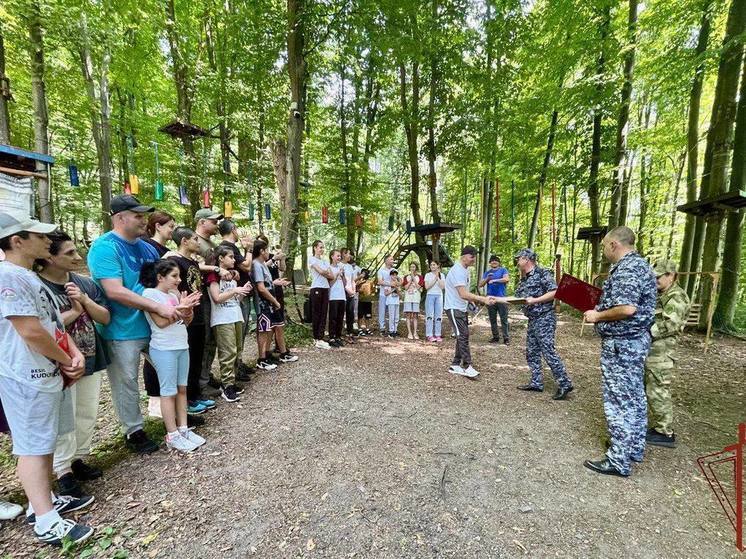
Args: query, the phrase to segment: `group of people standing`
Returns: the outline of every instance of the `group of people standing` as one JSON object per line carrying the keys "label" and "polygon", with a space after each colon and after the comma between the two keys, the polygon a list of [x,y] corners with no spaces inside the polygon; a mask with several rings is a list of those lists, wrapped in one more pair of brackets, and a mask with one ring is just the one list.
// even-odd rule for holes
{"label": "group of people standing", "polygon": [[[111,230],[94,241],[87,256],[91,278],[76,273],[84,264],[71,238],[52,224],[44,224],[20,214],[0,212],[0,248],[6,257],[0,264],[0,345],[7,351],[0,363],[0,431],[10,431],[14,453],[18,458],[17,473],[29,501],[26,518],[40,541],[54,545],[87,540],[94,529],[61,516],[89,506],[95,498],[85,492],[81,483],[101,477],[102,471],[86,463],[98,410],[102,371],[107,371],[114,407],[129,449],[142,455],[157,451],[160,446],[145,433],[140,403],[139,377],[142,359],[151,415],[161,416],[166,429],[165,446],[178,452],[191,453],[207,441],[192,429],[204,423],[202,414],[216,406],[214,396],[236,403],[254,370],[240,359],[251,315],[255,314],[258,356],[256,367],[268,371],[299,359],[288,350],[284,337],[284,299],[281,292],[288,282],[280,277],[286,262],[281,250],[272,250],[266,237],[241,237],[234,222],[207,208],[195,213],[195,229],[176,225],[173,216],[142,204],[129,194],[111,199]],[[0,517],[11,518],[23,512],[19,506],[0,501]],[[56,473],[59,492],[53,492],[48,472]],[[212,365],[217,355],[218,371],[213,374]],[[212,237],[218,233],[222,240],[217,244]]]}

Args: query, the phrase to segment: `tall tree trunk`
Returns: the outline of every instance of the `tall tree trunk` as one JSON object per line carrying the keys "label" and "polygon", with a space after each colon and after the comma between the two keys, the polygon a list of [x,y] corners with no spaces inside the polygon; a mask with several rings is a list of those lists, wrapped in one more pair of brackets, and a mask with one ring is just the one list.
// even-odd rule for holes
{"label": "tall tree trunk", "polygon": [[625,186],[623,162],[626,150],[626,139],[625,132],[629,119],[629,113],[632,90],[634,65],[635,61],[636,35],[638,0],[629,0],[627,42],[624,58],[623,84],[621,90],[621,97],[616,130],[616,145],[611,200],[609,211],[609,229],[625,224],[621,219],[622,214],[621,203],[624,196],[623,190]]}
{"label": "tall tree trunk", "polygon": [[666,253],[666,259],[670,259],[673,246],[673,240],[676,224],[678,199],[681,181],[683,174],[686,158],[686,154],[684,151],[679,158],[678,169],[675,174],[675,183],[671,206],[671,215],[669,227],[669,235]]}
{"label": "tall tree trunk", "polygon": [[[288,190],[287,185],[288,181],[287,162],[287,148],[283,140],[275,140],[271,146],[272,158],[275,180],[277,186],[281,208],[287,207]],[[283,219],[283,225],[287,220]]]}
{"label": "tall tree trunk", "polygon": [[348,145],[348,127],[345,106],[346,100],[345,96],[346,66],[344,59],[340,64],[340,98],[339,107],[340,129],[340,140],[341,152],[344,175],[342,189],[344,196],[344,209],[346,217],[345,228],[346,234],[345,247],[352,248],[354,241],[354,220],[349,219],[350,215],[351,187],[350,155]]}
{"label": "tall tree trunk", "polygon": [[10,86],[10,82],[5,72],[6,67],[5,48],[4,44],[2,23],[0,21],[0,144],[10,144],[10,121],[8,104],[11,99]]}
{"label": "tall tree trunk", "polygon": [[[428,138],[427,143],[428,147],[427,151],[428,165],[428,186],[432,219],[432,223],[439,223],[440,219],[437,196],[436,149],[435,136],[435,110],[438,78],[437,57],[434,52],[430,58],[431,75],[429,91],[428,114]],[[439,235],[434,235],[432,239],[432,260],[440,264],[440,240]],[[434,20],[437,21],[437,12],[438,0],[433,0],[432,7]]]}
{"label": "tall tree trunk", "polygon": [[[746,0],[733,0],[730,9],[723,43],[724,47],[721,56],[712,114],[705,155],[705,166],[702,184],[707,185],[706,196],[711,197],[727,191],[727,171],[733,139],[733,129],[736,113],[736,100],[744,47],[734,39],[742,34],[746,28]],[[706,228],[702,259],[702,272],[715,272],[717,268],[723,219],[723,212],[718,212],[706,217]],[[703,276],[700,285],[700,301],[711,309],[717,295],[713,291],[713,282],[709,276]],[[708,313],[701,313],[700,327],[706,327]]]}
{"label": "tall tree trunk", "polygon": [[541,206],[541,202],[551,160],[554,143],[556,135],[556,130],[558,119],[558,111],[555,109],[552,113],[548,138],[541,171],[539,178],[535,204],[528,237],[528,247],[533,248],[537,235],[539,224],[539,218]]}
{"label": "tall tree trunk", "polygon": [[[718,303],[713,316],[713,325],[719,329],[728,330],[733,329],[733,322],[738,296],[739,279],[741,268],[742,234],[742,227],[744,216],[744,210],[728,213],[721,270],[720,287]],[[738,192],[746,188],[746,64],[742,73],[739,99],[736,120],[730,181],[730,192]]]}
{"label": "tall tree trunk", "polygon": [[288,256],[286,274],[291,275],[298,247],[298,195],[301,178],[301,169],[302,147],[305,113],[305,107],[308,72],[305,56],[306,11],[306,0],[287,0],[288,31],[287,36],[288,60],[288,69],[290,81],[291,109],[288,113],[287,130],[287,202],[283,209],[283,218],[281,228],[281,247]]}
{"label": "tall tree trunk", "polygon": [[[49,155],[48,116],[45,80],[44,44],[42,32],[40,7],[38,0],[33,0],[30,5],[29,24],[32,94],[34,117],[34,139],[35,151]],[[54,211],[52,202],[50,184],[48,178],[37,178],[39,205],[39,216],[42,221],[49,223],[54,223]],[[46,174],[48,170],[47,164],[37,161],[35,170],[39,173]]]}
{"label": "tall tree trunk", "polygon": [[[600,191],[598,181],[598,177],[601,158],[601,148],[603,111],[601,107],[603,101],[606,58],[606,42],[609,31],[611,16],[610,6],[606,6],[603,11],[599,30],[601,49],[597,60],[595,77],[596,81],[596,106],[593,112],[593,121],[592,144],[589,178],[588,192],[591,214],[591,227],[600,227]],[[601,239],[594,235],[591,239],[591,275],[595,274],[599,269],[601,257],[600,244]]]}
{"label": "tall tree trunk", "polygon": [[[700,104],[706,67],[704,57],[709,40],[711,17],[711,0],[705,0],[699,34],[695,54],[700,61],[696,68],[690,92],[687,129],[687,171],[686,175],[687,187],[687,203],[695,202],[697,195],[697,182]],[[693,270],[691,265],[695,234],[695,229],[699,228],[699,239],[701,239],[701,229],[703,221],[687,213],[680,258],[679,271],[684,272],[696,272],[696,266]],[[696,282],[693,276],[686,275],[680,277],[680,284],[691,295]],[[701,246],[701,241],[698,241],[697,254]]]}
{"label": "tall tree trunk", "polygon": [[90,42],[86,15],[83,15],[79,25],[81,42],[78,52],[80,62],[88,99],[90,123],[97,155],[101,209],[101,223],[105,231],[111,230],[110,203],[112,195],[110,113],[109,100],[108,71],[110,55],[107,48],[103,55],[98,83],[99,91],[97,96],[94,75],[94,69],[90,49]]}

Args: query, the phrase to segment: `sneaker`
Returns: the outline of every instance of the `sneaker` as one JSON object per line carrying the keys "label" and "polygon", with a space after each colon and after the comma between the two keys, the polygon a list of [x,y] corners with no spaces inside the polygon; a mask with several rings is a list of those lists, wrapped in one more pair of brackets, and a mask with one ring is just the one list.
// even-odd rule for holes
{"label": "sneaker", "polygon": [[228,386],[221,390],[221,397],[228,402],[235,402],[241,399],[240,398],[233,388],[232,386]]}
{"label": "sneaker", "polygon": [[180,434],[177,434],[173,436],[166,435],[165,439],[166,441],[166,445],[169,449],[179,451],[177,452],[189,453],[197,449],[197,445],[192,442]]}
{"label": "sneaker", "polygon": [[94,534],[94,529],[85,525],[77,523],[73,521],[64,519],[57,522],[47,531],[41,534],[35,532],[35,534],[41,542],[56,546],[62,546],[64,542],[69,541],[76,545],[89,539]]}
{"label": "sneaker", "polygon": [[67,496],[79,499],[86,497],[82,488],[72,472],[70,472],[60,477],[57,481],[59,489],[59,495],[63,496]]}
{"label": "sneaker", "polygon": [[443,338],[439,336],[438,336],[434,338],[437,343],[441,343],[443,342]]}
{"label": "sneaker", "polygon": [[216,407],[216,403],[214,400],[210,399],[199,398],[195,402],[203,406],[207,409],[212,409]]}
{"label": "sneaker", "polygon": [[505,340],[503,341],[504,345],[509,345],[509,339],[505,338],[507,339],[503,339]]}
{"label": "sneaker", "polygon": [[322,340],[316,340],[314,345],[316,349],[319,349],[326,350],[330,349],[330,345],[326,342]]}
{"label": "sneaker", "polygon": [[188,402],[187,413],[193,415],[199,415],[205,413],[207,410],[207,408],[198,402],[194,401],[195,402]]}
{"label": "sneaker", "polygon": [[241,361],[238,365],[238,373],[246,376],[254,374],[256,372],[253,367],[251,367],[242,362]]}
{"label": "sneaker", "polygon": [[476,378],[480,373],[475,369],[474,369],[472,365],[469,365],[464,371],[463,375],[468,378]]}
{"label": "sneaker", "polygon": [[461,366],[452,364],[449,368],[448,371],[453,374],[463,375],[464,374],[464,370]]}
{"label": "sneaker", "polygon": [[126,444],[130,449],[130,450],[139,454],[149,454],[158,450],[159,446],[151,440],[143,430],[140,429],[126,437]]}
{"label": "sneaker", "polygon": [[[95,497],[93,496],[87,495],[82,498],[76,498],[68,496],[60,495],[55,497],[53,504],[55,510],[61,515],[79,510],[85,508],[95,501]],[[36,522],[35,512],[30,512],[29,508],[26,515],[26,520],[29,525],[34,525]]]}
{"label": "sneaker", "polygon": [[189,415],[188,413],[187,418],[187,426],[191,428],[201,426],[205,424],[205,420],[203,417],[199,416]]}
{"label": "sneaker", "polygon": [[432,336],[427,336],[426,339],[427,342],[434,342],[435,340],[436,339]]}
{"label": "sneaker", "polygon": [[11,520],[17,517],[23,513],[23,507],[20,505],[6,501],[0,499],[0,520]]}
{"label": "sneaker", "polygon": [[148,404],[148,415],[151,417],[163,418],[162,417],[160,406],[160,398],[150,396]]}
{"label": "sneaker", "polygon": [[281,354],[278,360],[282,363],[288,363],[295,362],[299,359],[297,355],[294,355],[289,352],[284,352],[286,353]]}
{"label": "sneaker", "polygon": [[72,462],[71,466],[73,474],[78,481],[88,481],[100,478],[103,474],[101,470],[87,464],[80,459],[77,459]]}
{"label": "sneaker", "polygon": [[246,391],[245,390],[244,386],[236,383],[229,385],[232,387],[236,394],[242,394]]}
{"label": "sneaker", "polygon": [[262,359],[258,361],[257,362],[257,368],[266,371],[271,371],[276,369],[277,367],[278,366],[270,362],[266,359]]}
{"label": "sneaker", "polygon": [[333,348],[340,348],[342,347],[340,342],[338,340],[334,339],[331,339],[328,345]]}
{"label": "sneaker", "polygon": [[238,382],[247,382],[251,381],[251,374],[247,373],[241,371],[239,366],[239,370],[236,372],[235,377]]}
{"label": "sneaker", "polygon": [[650,430],[653,432],[648,432],[646,436],[646,442],[652,445],[670,448],[676,448],[677,444],[676,443],[675,433],[669,436],[661,433],[655,430]]}
{"label": "sneaker", "polygon": [[199,447],[205,444],[206,440],[202,437],[190,429],[187,429],[182,432],[180,429],[180,434],[186,439],[197,447]]}

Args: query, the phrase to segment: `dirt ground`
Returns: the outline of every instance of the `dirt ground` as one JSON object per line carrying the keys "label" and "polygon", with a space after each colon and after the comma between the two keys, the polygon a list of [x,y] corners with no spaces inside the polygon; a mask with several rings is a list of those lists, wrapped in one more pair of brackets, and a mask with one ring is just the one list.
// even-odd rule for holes
{"label": "dirt ground", "polygon": [[[696,458],[735,442],[737,422],[746,420],[746,343],[732,338],[715,340],[706,356],[700,336],[684,335],[674,393],[678,449],[652,447],[628,480],[596,475],[582,467],[584,459],[601,457],[605,433],[598,366],[599,340],[591,333],[579,338],[579,321],[563,314],[556,343],[577,388],[568,402],[552,402],[553,382],[548,379],[544,394],[518,392],[515,386],[528,380],[525,362],[525,320],[514,314],[511,346],[488,344],[489,326],[480,316],[472,329],[472,348],[481,379],[472,381],[446,373],[454,345],[448,336],[442,345],[374,337],[332,352],[299,347],[300,362],[254,377],[238,405],[222,402],[199,432],[209,440],[204,449],[185,458],[164,451],[142,458],[120,452],[102,479],[87,486],[98,502],[78,518],[98,528],[98,542],[82,553],[89,557],[270,558],[300,557],[357,558],[640,557],[702,558],[737,557],[734,533],[695,463]],[[29,530],[20,520],[4,524],[0,533],[0,558],[56,556],[35,543]],[[116,430],[107,393],[96,441],[108,440]],[[8,459],[0,472],[0,494],[19,494]]]}

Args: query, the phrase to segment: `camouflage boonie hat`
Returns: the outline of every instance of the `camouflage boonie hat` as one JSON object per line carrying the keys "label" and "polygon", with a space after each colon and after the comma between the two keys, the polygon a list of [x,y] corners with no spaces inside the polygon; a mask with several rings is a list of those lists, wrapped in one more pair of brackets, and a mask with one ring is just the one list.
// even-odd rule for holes
{"label": "camouflage boonie hat", "polygon": [[524,257],[535,262],[537,259],[537,255],[532,249],[528,248],[523,248],[517,252],[514,256],[514,260],[516,263],[519,258]]}
{"label": "camouflage boonie hat", "polygon": [[655,263],[653,267],[654,272],[656,276],[661,276],[667,274],[673,273],[677,273],[677,266],[675,262],[671,260],[662,260]]}

